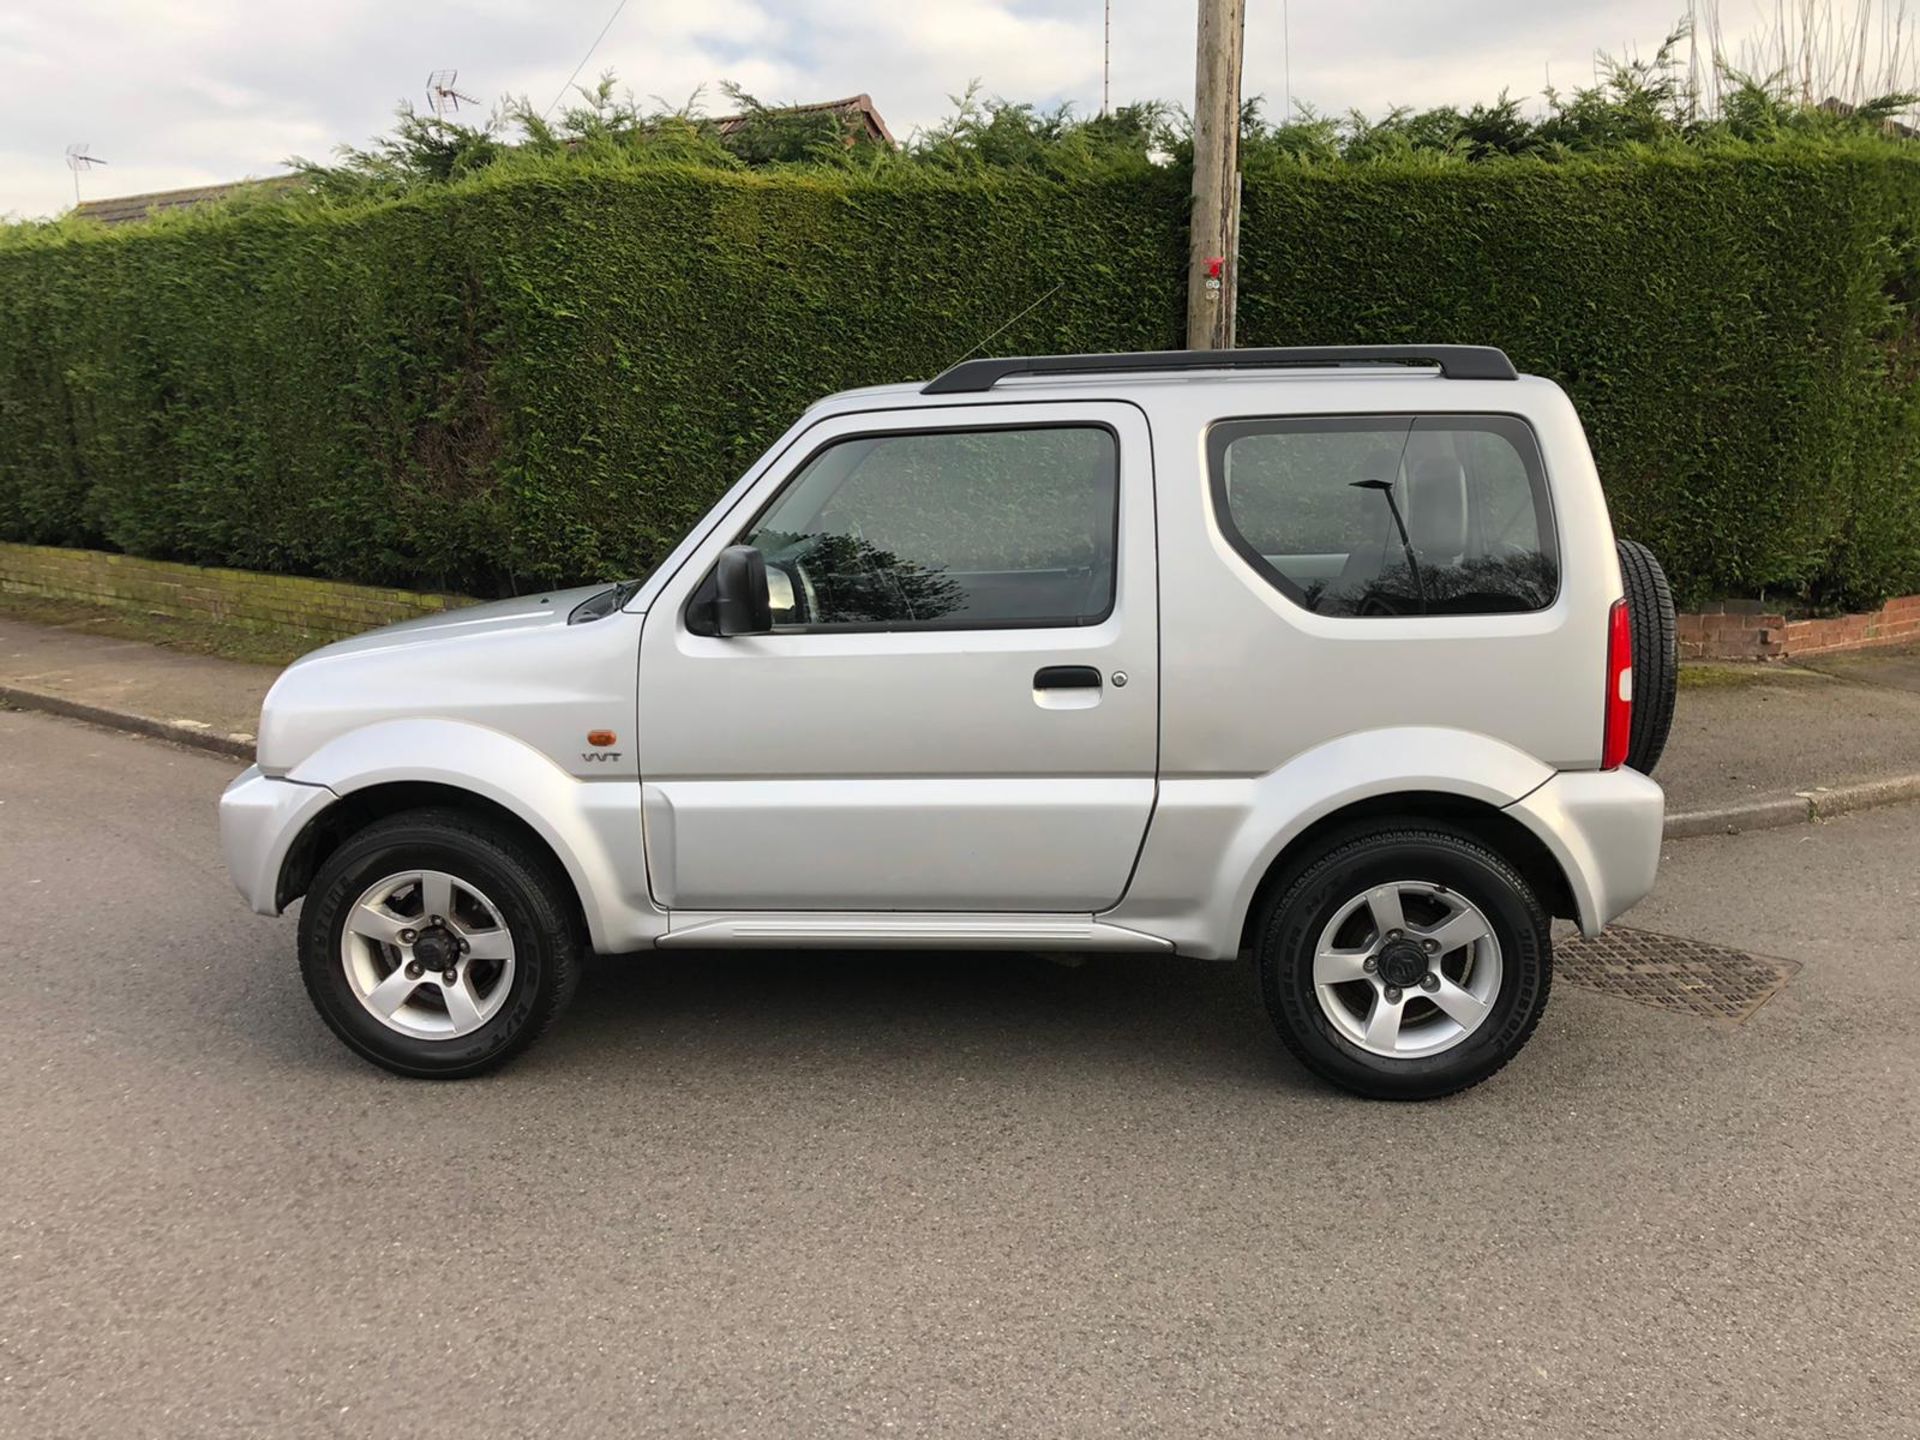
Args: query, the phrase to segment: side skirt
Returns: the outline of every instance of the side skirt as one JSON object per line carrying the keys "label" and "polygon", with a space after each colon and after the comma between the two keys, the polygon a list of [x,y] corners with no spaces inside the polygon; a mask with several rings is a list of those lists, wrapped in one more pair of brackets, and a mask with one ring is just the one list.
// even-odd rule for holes
{"label": "side skirt", "polygon": [[1173,943],[1160,937],[1078,915],[872,912],[857,913],[787,912],[725,913],[673,911],[668,930],[655,941],[657,948],[739,948],[762,947],[1014,949],[1147,952],[1171,953]]}

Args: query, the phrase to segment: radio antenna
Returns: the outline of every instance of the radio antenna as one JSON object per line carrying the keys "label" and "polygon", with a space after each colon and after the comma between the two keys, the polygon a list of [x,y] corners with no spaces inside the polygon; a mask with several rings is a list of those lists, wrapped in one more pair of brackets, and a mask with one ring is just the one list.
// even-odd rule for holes
{"label": "radio antenna", "polygon": [[479,102],[473,97],[460,92],[456,87],[458,73],[456,69],[437,69],[429,75],[426,86],[429,108],[435,116],[443,121],[458,113],[462,104],[475,105]]}
{"label": "radio antenna", "polygon": [[996,329],[984,337],[950,364],[956,365],[974,355],[990,342],[1058,292],[1066,282],[1062,280]]}
{"label": "radio antenna", "polygon": [[73,172],[76,206],[81,202],[80,175],[84,172],[90,172],[93,167],[108,164],[106,160],[90,155],[88,143],[75,143],[67,146],[65,152],[65,162],[68,169]]}

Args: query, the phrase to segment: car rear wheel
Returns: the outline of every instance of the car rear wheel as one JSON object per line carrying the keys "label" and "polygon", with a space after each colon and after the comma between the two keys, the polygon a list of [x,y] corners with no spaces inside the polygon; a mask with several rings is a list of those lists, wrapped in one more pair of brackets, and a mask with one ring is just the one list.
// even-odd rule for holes
{"label": "car rear wheel", "polygon": [[1285,1045],[1313,1072],[1360,1095],[1390,1099],[1432,1099],[1472,1086],[1497,1071],[1523,1047],[1545,1009],[1551,978],[1551,923],[1524,881],[1505,860],[1467,836],[1439,829],[1386,829],[1348,838],[1312,863],[1270,903],[1257,932],[1257,957],[1268,1011]]}
{"label": "car rear wheel", "polygon": [[350,838],[321,866],[300,916],[300,963],[307,990],[323,1019],[348,1046],[377,1065],[411,1077],[459,1078],[492,1068],[532,1043],[563,1010],[577,981],[579,948],[564,881],[551,864],[514,836],[455,810],[420,810],[381,820]]}

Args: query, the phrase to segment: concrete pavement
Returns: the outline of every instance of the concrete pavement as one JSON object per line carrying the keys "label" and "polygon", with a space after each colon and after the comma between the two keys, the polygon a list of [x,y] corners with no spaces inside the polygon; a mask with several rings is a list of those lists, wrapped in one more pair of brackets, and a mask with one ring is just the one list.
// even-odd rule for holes
{"label": "concrete pavement", "polygon": [[237,756],[250,756],[261,703],[279,668],[217,658],[0,616],[0,700],[172,739]]}
{"label": "concrete pavement", "polygon": [[1919,806],[1670,848],[1660,890],[1634,922],[1805,961],[1795,980],[1743,1027],[1689,1019],[1561,985],[1528,1052],[1477,1091],[1424,1108],[1365,1104],[1320,1087],[1285,1058],[1241,966],[1101,957],[1071,971],[1026,956],[671,955],[596,962],[570,1015],[540,1048],[500,1075],[455,1086],[400,1082],[354,1060],[310,1013],[292,964],[293,923],[245,914],[217,858],[212,803],[234,764],[40,715],[0,714],[0,1113],[7,1123],[0,1179],[0,1434],[34,1435],[1434,1435],[1910,1436],[1920,1429],[1920,1242],[1911,1219],[1920,1127]]}
{"label": "concrete pavement", "polygon": [[1668,792],[1670,813],[1749,807],[1820,787],[1835,787],[1895,776],[1920,775],[1920,690],[1903,684],[1916,662],[1911,650],[1854,655],[1832,674],[1782,664],[1708,668],[1705,674],[1724,683],[1684,687],[1679,695],[1670,742],[1655,774]]}

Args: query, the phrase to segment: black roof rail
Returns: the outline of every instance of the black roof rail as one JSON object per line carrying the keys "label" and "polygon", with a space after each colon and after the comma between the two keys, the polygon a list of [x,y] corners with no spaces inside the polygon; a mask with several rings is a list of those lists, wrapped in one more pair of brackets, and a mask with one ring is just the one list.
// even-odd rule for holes
{"label": "black roof rail", "polygon": [[1435,365],[1446,379],[1517,380],[1518,374],[1506,354],[1495,347],[1441,344],[1437,345],[1377,345],[1257,348],[989,358],[961,361],[940,374],[922,389],[926,395],[988,392],[1003,378],[1026,375],[1114,373],[1211,369],[1249,369],[1413,362]]}

